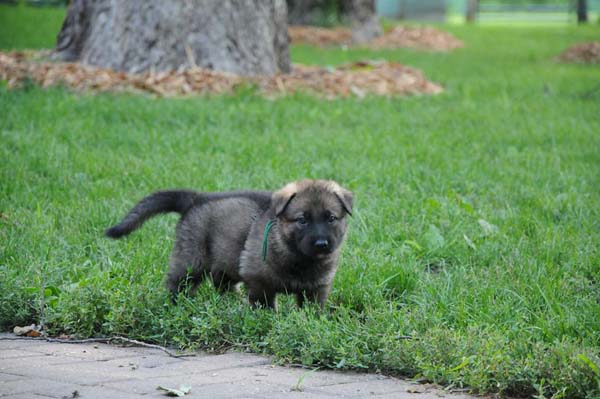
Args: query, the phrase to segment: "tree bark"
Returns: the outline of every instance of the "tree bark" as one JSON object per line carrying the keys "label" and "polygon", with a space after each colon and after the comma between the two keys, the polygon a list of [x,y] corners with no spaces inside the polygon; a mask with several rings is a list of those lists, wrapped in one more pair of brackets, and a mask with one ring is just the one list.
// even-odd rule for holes
{"label": "tree bark", "polygon": [[577,8],[577,19],[578,23],[585,23],[588,21],[587,2],[586,0],[577,0],[576,4]]}
{"label": "tree bark", "polygon": [[[365,43],[383,34],[383,32],[375,12],[375,0],[287,0],[288,8],[288,21],[292,24],[313,25],[326,22],[342,22],[348,24],[352,27],[352,41],[355,43]],[[326,19],[333,19],[329,21]]]}
{"label": "tree bark", "polygon": [[329,11],[335,13],[335,7],[328,10],[331,2],[324,0],[287,0],[288,18],[288,23],[295,25],[317,25],[327,23],[327,12]]}
{"label": "tree bark", "polygon": [[354,43],[365,43],[379,36],[383,33],[379,20],[375,12],[375,0],[342,0],[341,3],[342,14],[343,18],[351,24],[352,28],[352,39]]}
{"label": "tree bark", "polygon": [[478,0],[467,0],[466,21],[469,22],[473,22],[475,21],[478,7]]}
{"label": "tree bark", "polygon": [[244,75],[271,75],[281,72],[290,72],[288,47],[286,0],[72,0],[57,41],[54,58],[72,61],[134,73],[150,70],[160,71],[189,69],[195,66]]}

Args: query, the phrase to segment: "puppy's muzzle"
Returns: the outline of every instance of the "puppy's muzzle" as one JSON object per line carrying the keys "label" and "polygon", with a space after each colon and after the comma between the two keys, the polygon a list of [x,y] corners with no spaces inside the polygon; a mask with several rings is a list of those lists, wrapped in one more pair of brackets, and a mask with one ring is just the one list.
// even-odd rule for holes
{"label": "puppy's muzzle", "polygon": [[327,251],[329,247],[329,243],[327,239],[317,239],[314,243],[313,245],[316,251],[319,252],[325,252]]}

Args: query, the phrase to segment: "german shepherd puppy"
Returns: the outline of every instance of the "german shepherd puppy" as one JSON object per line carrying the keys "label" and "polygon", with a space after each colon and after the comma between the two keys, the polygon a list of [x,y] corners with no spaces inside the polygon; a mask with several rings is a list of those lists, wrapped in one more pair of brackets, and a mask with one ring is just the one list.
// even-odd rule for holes
{"label": "german shepherd puppy", "polygon": [[347,215],[352,215],[353,195],[334,181],[316,180],[301,180],[288,184],[276,192],[248,191],[217,193],[205,193],[182,190],[157,192],[141,200],[125,217],[121,223],[106,230],[106,236],[116,239],[127,235],[139,227],[149,218],[160,213],[177,212],[181,215],[165,284],[175,298],[189,280],[195,288],[205,277],[211,278],[215,286],[224,291],[234,289],[239,282],[245,283],[251,305],[276,308],[276,293],[296,294],[298,306],[302,306],[305,300],[313,301],[324,307],[336,271],[340,249],[347,231]]}

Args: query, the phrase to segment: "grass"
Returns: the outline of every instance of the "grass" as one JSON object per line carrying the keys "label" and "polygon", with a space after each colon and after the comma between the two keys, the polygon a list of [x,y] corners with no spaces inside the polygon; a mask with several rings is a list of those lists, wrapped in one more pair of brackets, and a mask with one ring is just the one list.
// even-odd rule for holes
{"label": "grass", "polygon": [[[397,60],[420,69],[448,90],[436,97],[322,101],[303,94],[270,101],[245,91],[234,95],[171,100],[129,95],[78,95],[59,88],[44,90],[29,85],[15,91],[0,88],[0,325],[3,329],[42,321],[53,335],[62,332],[79,336],[118,335],[186,348],[217,350],[233,347],[273,355],[280,361],[320,367],[366,370],[416,377],[457,388],[465,386],[476,392],[545,398],[591,398],[600,396],[600,191],[600,98],[598,66],[557,64],[551,59],[568,45],[598,37],[598,27],[517,28],[448,26],[467,46],[450,54],[409,51],[371,51],[293,47],[293,61],[329,65],[367,57]],[[327,311],[295,310],[292,299],[280,298],[281,312],[253,311],[236,295],[219,296],[207,283],[195,296],[172,307],[162,283],[172,243],[175,216],[155,218],[128,239],[116,242],[103,239],[102,231],[121,217],[137,199],[154,190],[167,187],[189,187],[208,191],[242,188],[275,188],[300,177],[334,178],[354,191],[357,208]],[[0,7],[2,48],[52,46],[52,28],[26,32],[22,21],[48,14],[47,27],[61,27],[57,11]]]}
{"label": "grass", "polygon": [[56,38],[62,24],[63,19],[65,15],[65,9],[61,7],[33,7],[25,6],[21,1],[17,6],[0,5],[0,49],[46,48],[52,48],[56,43]]}

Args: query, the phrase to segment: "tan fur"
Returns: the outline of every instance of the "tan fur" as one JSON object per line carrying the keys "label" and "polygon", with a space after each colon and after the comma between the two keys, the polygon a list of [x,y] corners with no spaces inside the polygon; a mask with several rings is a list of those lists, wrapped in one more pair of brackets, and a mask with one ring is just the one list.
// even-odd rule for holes
{"label": "tan fur", "polygon": [[287,198],[294,194],[298,191],[299,182],[293,182],[288,184],[281,189],[275,192],[273,196],[278,196],[282,197]]}

